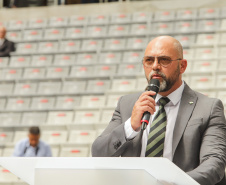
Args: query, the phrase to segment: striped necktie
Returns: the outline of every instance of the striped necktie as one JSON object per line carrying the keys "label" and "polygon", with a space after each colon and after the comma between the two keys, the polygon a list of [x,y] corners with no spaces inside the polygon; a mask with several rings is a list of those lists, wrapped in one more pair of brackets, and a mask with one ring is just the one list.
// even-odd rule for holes
{"label": "striped necktie", "polygon": [[170,100],[166,97],[162,97],[158,102],[160,106],[159,105],[159,109],[155,116],[153,121],[150,127],[150,129],[148,137],[147,146],[145,156],[148,157],[162,157],[163,155],[164,144],[166,128],[167,120],[166,113],[164,107]]}

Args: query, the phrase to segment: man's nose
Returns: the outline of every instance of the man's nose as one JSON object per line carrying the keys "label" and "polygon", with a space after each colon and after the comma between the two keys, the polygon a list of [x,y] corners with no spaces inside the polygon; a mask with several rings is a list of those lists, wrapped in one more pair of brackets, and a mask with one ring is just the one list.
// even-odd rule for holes
{"label": "man's nose", "polygon": [[156,56],[152,67],[153,70],[158,69],[161,67],[161,66],[158,61],[158,58]]}

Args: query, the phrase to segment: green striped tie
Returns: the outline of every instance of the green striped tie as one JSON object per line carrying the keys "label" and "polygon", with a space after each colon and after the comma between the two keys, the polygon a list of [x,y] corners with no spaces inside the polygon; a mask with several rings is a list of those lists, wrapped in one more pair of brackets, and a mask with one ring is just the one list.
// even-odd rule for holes
{"label": "green striped tie", "polygon": [[166,97],[162,97],[158,102],[160,106],[159,105],[159,109],[155,116],[153,121],[150,127],[150,129],[148,137],[147,146],[145,156],[148,157],[162,157],[163,155],[164,144],[166,128],[167,120],[166,113],[164,107],[170,100]]}

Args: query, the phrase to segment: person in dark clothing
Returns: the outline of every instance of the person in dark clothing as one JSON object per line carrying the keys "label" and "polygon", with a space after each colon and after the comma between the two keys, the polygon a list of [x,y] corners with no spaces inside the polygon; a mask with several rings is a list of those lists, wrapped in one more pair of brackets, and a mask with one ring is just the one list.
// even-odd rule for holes
{"label": "person in dark clothing", "polygon": [[23,7],[38,6],[47,6],[47,0],[14,0],[13,7],[18,8],[16,7],[20,8],[18,7]]}
{"label": "person in dark clothing", "polygon": [[10,41],[5,38],[6,32],[6,28],[4,27],[0,27],[0,57],[8,57],[10,56],[10,52],[15,51],[15,47],[13,42]]}

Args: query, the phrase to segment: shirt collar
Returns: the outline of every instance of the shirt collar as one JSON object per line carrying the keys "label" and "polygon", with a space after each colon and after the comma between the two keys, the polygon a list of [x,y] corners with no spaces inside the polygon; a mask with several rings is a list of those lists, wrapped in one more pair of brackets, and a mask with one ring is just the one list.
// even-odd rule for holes
{"label": "shirt collar", "polygon": [[[33,146],[31,146],[28,138],[27,137],[26,143],[27,144],[25,144],[27,148],[30,147],[31,147]],[[34,147],[32,148],[36,148],[40,146],[40,140],[38,144],[36,147]]]}
{"label": "shirt collar", "polygon": [[[184,89],[185,83],[184,85],[184,81],[183,80],[181,86],[174,91],[170,94],[167,96],[170,100],[170,102],[168,104],[169,106],[170,104],[175,106],[180,100]],[[158,102],[158,101],[162,96],[159,94],[157,94],[155,101]]]}

